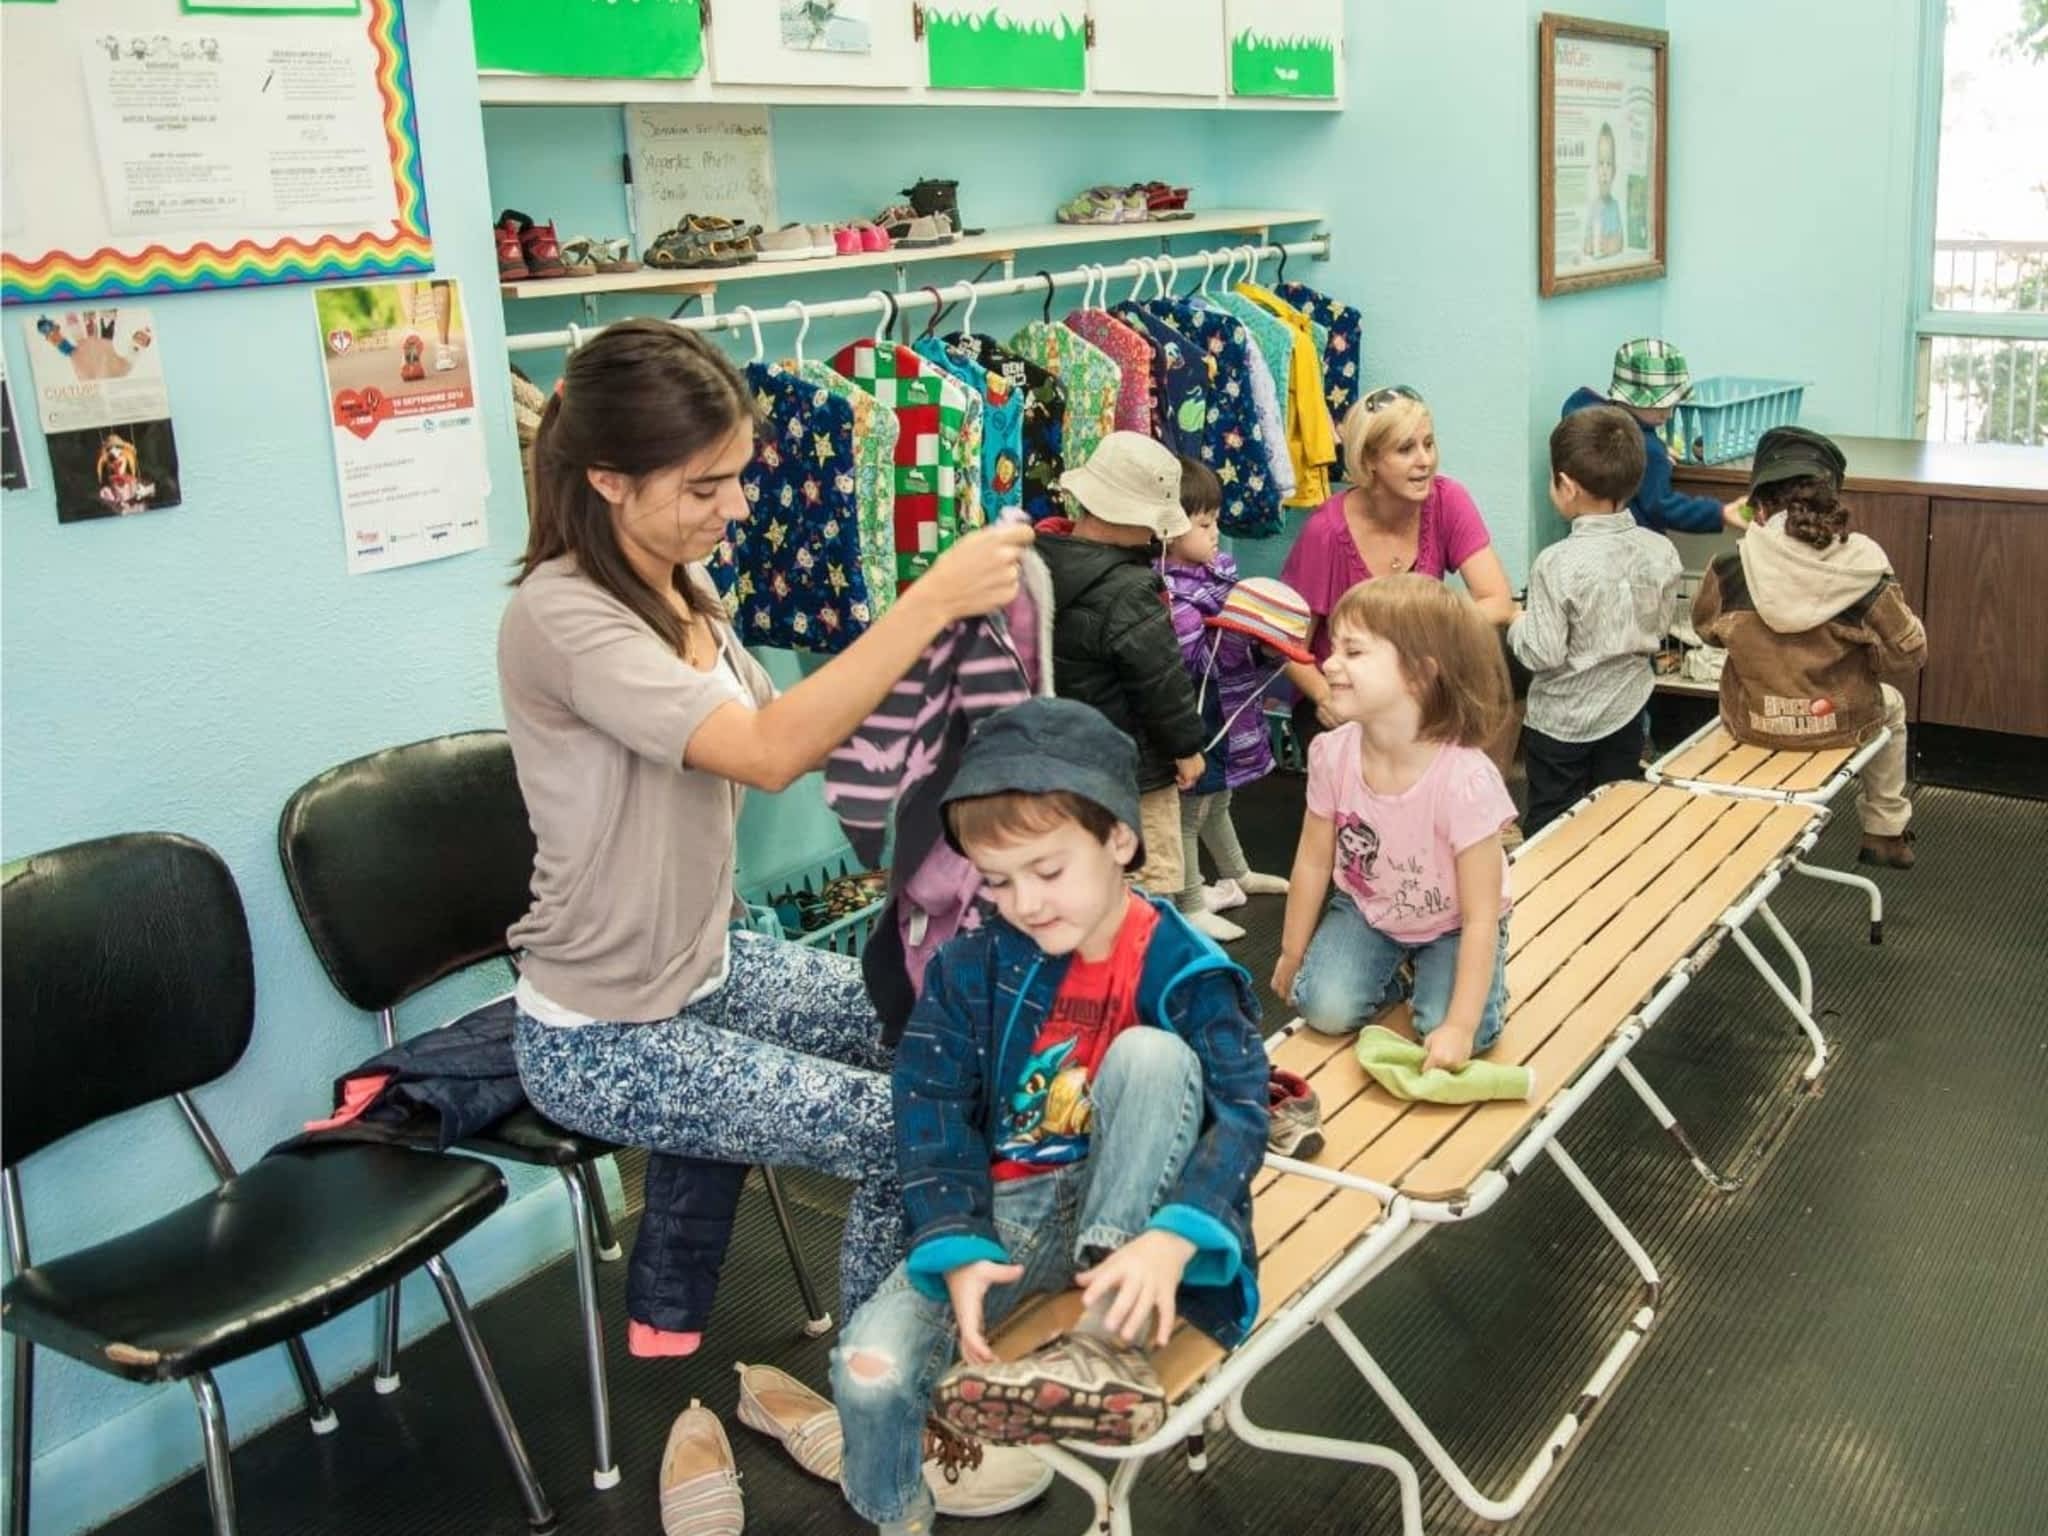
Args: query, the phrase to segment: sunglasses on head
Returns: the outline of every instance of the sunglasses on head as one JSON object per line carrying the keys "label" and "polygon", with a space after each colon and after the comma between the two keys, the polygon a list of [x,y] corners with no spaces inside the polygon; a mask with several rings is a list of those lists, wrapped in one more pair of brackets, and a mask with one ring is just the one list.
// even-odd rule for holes
{"label": "sunglasses on head", "polygon": [[1417,390],[1407,385],[1393,385],[1376,390],[1364,397],[1361,403],[1367,413],[1376,413],[1398,400],[1403,399],[1423,404],[1423,398]]}

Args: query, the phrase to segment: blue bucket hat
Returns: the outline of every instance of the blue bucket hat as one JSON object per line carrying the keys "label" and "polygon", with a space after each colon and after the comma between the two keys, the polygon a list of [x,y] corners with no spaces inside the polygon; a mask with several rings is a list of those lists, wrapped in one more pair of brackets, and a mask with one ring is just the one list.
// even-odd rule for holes
{"label": "blue bucket hat", "polygon": [[984,718],[974,728],[940,808],[948,842],[962,854],[946,813],[955,802],[1007,793],[1042,795],[1065,791],[1100,806],[1141,837],[1132,867],[1144,861],[1137,781],[1137,750],[1133,739],[1090,705],[1058,698],[1036,698]]}

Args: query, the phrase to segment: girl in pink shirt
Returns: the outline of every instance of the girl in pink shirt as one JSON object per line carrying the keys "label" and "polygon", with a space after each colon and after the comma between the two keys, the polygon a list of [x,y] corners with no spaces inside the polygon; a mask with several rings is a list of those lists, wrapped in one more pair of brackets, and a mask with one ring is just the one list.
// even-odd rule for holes
{"label": "girl in pink shirt", "polygon": [[1424,1067],[1455,1069],[1495,1042],[1504,1018],[1509,884],[1500,832],[1517,814],[1500,773],[1483,749],[1511,708],[1508,676],[1496,633],[1472,599],[1413,572],[1354,586],[1329,616],[1331,651],[1321,668],[1335,725],[1310,744],[1306,813],[1292,876],[1273,991],[1296,1005],[1313,1029],[1348,1034],[1402,995],[1399,967],[1411,960],[1413,1021],[1429,1049]]}

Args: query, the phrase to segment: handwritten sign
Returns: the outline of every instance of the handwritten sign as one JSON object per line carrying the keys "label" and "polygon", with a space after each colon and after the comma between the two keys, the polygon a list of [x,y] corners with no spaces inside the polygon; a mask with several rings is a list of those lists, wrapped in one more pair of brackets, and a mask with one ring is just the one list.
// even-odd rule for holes
{"label": "handwritten sign", "polygon": [[636,104],[625,108],[627,147],[633,175],[634,210],[641,241],[650,242],[689,214],[718,216],[771,229],[778,226],[768,110],[764,107]]}

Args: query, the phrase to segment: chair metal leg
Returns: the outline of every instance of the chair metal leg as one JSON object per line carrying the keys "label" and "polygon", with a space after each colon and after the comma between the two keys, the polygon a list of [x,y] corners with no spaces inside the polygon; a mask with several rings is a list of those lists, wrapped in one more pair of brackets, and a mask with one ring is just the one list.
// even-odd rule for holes
{"label": "chair metal leg", "polygon": [[10,1428],[10,1486],[7,1530],[10,1536],[28,1536],[29,1528],[33,1417],[33,1345],[24,1337],[16,1336],[13,1341],[12,1422]]}
{"label": "chair metal leg", "polygon": [[399,1390],[401,1385],[398,1363],[399,1342],[401,1319],[401,1285],[395,1282],[382,1294],[379,1307],[379,1339],[377,1364],[373,1380],[374,1390],[380,1395],[388,1395]]}
{"label": "chair metal leg", "polygon": [[805,1337],[818,1338],[829,1332],[833,1323],[830,1313],[823,1309],[792,1223],[786,1202],[773,1169],[764,1165],[759,1167],[801,1295],[807,1318],[802,1332]]}
{"label": "chair metal leg", "polygon": [[1864,893],[1869,906],[1869,942],[1873,945],[1881,945],[1883,941],[1883,908],[1881,891],[1874,881],[1862,876],[1822,866],[1811,865],[1795,858],[1790,866],[1793,872],[1820,881],[1851,887]]}
{"label": "chair metal leg", "polygon": [[585,1162],[574,1166],[588,1198],[592,1226],[596,1239],[596,1258],[603,1262],[614,1262],[622,1257],[622,1249],[616,1234],[596,1162]]}
{"label": "chair metal leg", "polygon": [[426,1264],[472,1371],[501,1446],[511,1466],[531,1528],[537,1533],[553,1530],[556,1518],[537,1480],[527,1452],[505,1400],[494,1369],[480,1339],[458,1283],[444,1256],[437,1255]]}
{"label": "chair metal leg", "polygon": [[601,1491],[617,1486],[621,1478],[612,1447],[605,1355],[605,1343],[595,1269],[594,1209],[589,1200],[590,1188],[576,1167],[561,1170],[570,1197],[575,1239],[575,1264],[586,1366],[591,1403],[595,1457],[592,1475],[593,1485]]}
{"label": "chair metal leg", "polygon": [[231,1448],[225,1412],[216,1384],[209,1372],[200,1372],[189,1379],[200,1415],[204,1458],[204,1469],[214,1536],[234,1536],[237,1530],[234,1491],[230,1461]]}
{"label": "chair metal leg", "polygon": [[310,1428],[315,1435],[331,1434],[338,1426],[338,1418],[327,1399],[308,1351],[302,1339],[294,1336],[286,1342],[286,1348],[306,1409]]}

